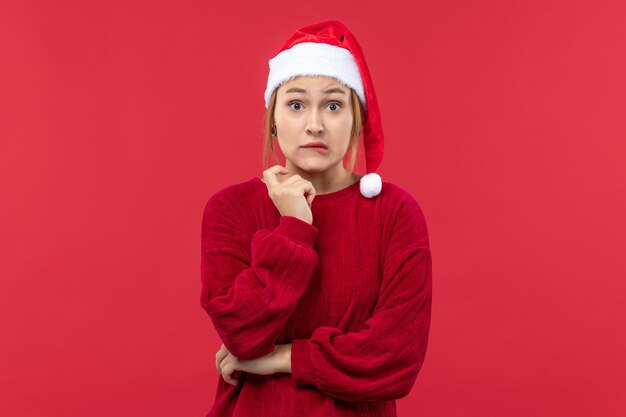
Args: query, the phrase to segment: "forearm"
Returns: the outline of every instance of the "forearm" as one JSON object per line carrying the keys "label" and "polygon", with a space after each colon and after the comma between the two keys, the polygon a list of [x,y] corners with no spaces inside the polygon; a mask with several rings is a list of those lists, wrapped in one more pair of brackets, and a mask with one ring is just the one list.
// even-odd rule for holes
{"label": "forearm", "polygon": [[277,372],[291,373],[291,350],[292,344],[290,343],[288,344],[276,345],[276,350],[275,352],[278,360]]}

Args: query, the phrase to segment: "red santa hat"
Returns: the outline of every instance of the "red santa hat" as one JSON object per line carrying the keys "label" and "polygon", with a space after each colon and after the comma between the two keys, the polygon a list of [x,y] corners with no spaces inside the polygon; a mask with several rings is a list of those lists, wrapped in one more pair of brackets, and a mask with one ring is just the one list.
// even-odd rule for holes
{"label": "red santa hat", "polygon": [[301,75],[306,76],[322,75],[334,78],[343,84],[355,90],[364,110],[362,130],[366,162],[366,174],[360,180],[360,191],[363,196],[370,198],[379,194],[382,187],[381,177],[375,172],[382,160],[384,147],[384,139],[379,109],[373,84],[362,50],[355,37],[344,24],[336,20],[329,20],[300,28],[290,35],[285,44],[269,62],[269,76],[264,96],[266,109],[269,105],[269,101],[274,90],[287,81]]}

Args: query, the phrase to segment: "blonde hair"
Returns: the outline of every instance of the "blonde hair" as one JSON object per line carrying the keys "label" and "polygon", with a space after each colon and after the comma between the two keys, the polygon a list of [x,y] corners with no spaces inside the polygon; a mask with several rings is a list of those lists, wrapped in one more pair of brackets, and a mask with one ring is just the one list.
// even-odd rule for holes
{"label": "blonde hair", "polygon": [[[349,156],[349,161],[346,168],[351,176],[357,163],[357,155],[359,140],[361,133],[363,116],[362,109],[357,93],[350,87],[351,105],[353,116],[353,122],[348,150]],[[263,159],[264,169],[271,167],[269,159],[271,155],[278,164],[279,162],[273,145],[271,129],[275,125],[274,116],[276,101],[277,87],[273,92],[270,98],[267,110],[266,109],[263,136]]]}

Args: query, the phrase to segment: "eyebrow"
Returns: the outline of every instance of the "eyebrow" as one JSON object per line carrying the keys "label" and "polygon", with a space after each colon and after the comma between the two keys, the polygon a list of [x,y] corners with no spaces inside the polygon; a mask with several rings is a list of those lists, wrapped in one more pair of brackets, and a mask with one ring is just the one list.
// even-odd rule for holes
{"label": "eyebrow", "polygon": [[[327,94],[336,93],[346,94],[346,92],[339,88],[335,87],[336,88],[331,88],[323,91],[323,93]],[[304,89],[296,87],[287,90],[286,93],[292,93],[290,92],[301,93],[306,93],[308,92]]]}

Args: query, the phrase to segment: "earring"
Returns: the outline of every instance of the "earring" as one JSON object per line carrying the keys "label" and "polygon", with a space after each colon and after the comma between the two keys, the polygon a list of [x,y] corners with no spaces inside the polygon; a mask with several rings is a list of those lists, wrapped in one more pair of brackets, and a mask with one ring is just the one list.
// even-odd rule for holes
{"label": "earring", "polygon": [[276,136],[277,133],[276,126],[273,126],[271,132],[272,136]]}

